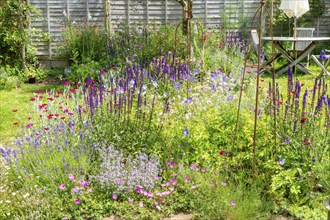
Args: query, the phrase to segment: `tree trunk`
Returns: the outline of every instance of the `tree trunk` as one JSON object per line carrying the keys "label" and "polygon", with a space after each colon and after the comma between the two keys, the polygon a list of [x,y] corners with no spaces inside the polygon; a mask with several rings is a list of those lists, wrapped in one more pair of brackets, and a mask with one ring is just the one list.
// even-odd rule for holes
{"label": "tree trunk", "polygon": [[22,0],[19,0],[19,11],[20,9],[19,16],[19,21],[21,36],[22,40],[21,49],[21,54],[22,66],[22,70],[25,71],[26,69],[26,49],[25,45],[26,41],[25,37],[25,33],[23,21],[23,15],[21,11],[22,9]]}

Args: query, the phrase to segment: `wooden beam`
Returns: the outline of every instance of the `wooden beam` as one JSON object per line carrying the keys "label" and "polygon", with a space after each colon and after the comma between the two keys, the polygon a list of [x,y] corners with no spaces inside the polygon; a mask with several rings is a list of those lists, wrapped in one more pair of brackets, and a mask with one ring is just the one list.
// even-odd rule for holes
{"label": "wooden beam", "polygon": [[[47,28],[48,36],[51,36],[50,29],[50,12],[49,5],[49,1],[47,0],[46,3],[46,8],[47,24]],[[49,40],[48,43],[48,58],[50,59],[52,56],[51,46],[51,42]]]}

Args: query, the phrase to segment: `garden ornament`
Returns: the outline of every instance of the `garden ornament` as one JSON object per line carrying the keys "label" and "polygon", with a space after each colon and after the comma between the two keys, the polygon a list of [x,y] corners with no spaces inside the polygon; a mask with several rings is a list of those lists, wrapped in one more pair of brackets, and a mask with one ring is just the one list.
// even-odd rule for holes
{"label": "garden ornament", "polygon": [[192,15],[192,6],[193,1],[191,0],[176,0],[181,4],[182,8],[182,31],[184,35],[188,35],[189,32],[190,34],[190,21],[193,16]]}

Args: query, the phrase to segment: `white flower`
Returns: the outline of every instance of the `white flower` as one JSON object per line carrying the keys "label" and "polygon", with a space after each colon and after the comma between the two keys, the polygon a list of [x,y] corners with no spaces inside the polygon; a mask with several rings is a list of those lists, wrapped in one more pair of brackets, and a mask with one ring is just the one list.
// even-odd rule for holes
{"label": "white flower", "polygon": [[27,193],[23,195],[23,198],[25,198],[29,196],[31,194]]}

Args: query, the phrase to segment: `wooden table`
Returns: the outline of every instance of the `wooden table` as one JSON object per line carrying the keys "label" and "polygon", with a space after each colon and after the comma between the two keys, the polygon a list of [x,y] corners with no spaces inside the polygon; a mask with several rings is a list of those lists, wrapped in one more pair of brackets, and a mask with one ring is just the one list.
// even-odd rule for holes
{"label": "wooden table", "polygon": [[[298,63],[307,56],[316,46],[318,44],[322,41],[326,41],[330,40],[330,37],[295,37],[297,38],[291,37],[262,37],[261,39],[265,41],[273,41],[274,43],[274,48],[275,46],[286,59],[287,59],[288,63],[280,68],[276,73],[277,74],[281,74],[287,71],[289,67],[291,68],[295,66],[299,69],[305,73],[310,74],[312,74],[309,70],[300,64]],[[296,58],[292,56],[288,50],[284,48],[282,44],[284,42],[310,42],[310,43],[302,52],[298,54]]]}

